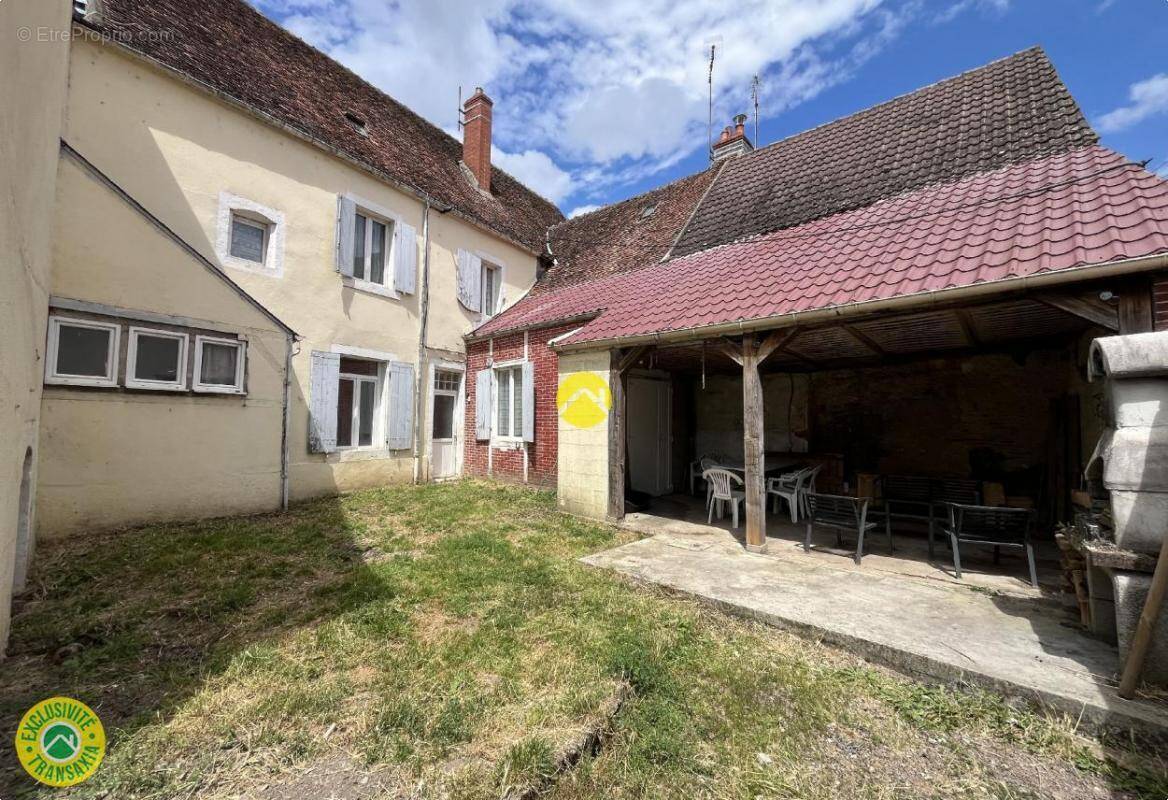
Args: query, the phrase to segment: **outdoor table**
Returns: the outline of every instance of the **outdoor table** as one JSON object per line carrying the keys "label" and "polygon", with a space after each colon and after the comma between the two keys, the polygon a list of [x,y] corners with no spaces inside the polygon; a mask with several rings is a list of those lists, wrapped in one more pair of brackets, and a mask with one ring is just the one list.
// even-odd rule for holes
{"label": "outdoor table", "polygon": [[[765,473],[788,469],[802,463],[806,460],[806,454],[789,454],[776,453],[765,455],[763,471]],[[736,473],[745,473],[745,463],[741,458],[720,463],[719,466]]]}

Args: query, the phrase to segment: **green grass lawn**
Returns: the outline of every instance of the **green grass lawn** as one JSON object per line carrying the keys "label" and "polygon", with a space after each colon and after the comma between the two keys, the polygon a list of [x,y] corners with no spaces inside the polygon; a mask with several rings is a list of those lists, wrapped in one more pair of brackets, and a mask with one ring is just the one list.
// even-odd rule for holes
{"label": "green grass lawn", "polygon": [[[144,528],[41,545],[30,591],[17,603],[9,660],[0,666],[0,716],[8,743],[23,712],[37,700],[61,693],[85,701],[102,716],[111,744],[96,778],[69,791],[38,787],[19,770],[9,743],[0,767],[0,797],[231,798],[503,797],[512,788],[539,785],[552,798],[1141,797],[1168,797],[1168,771],[1151,747],[1133,740],[1102,742],[1075,733],[1071,721],[1011,708],[991,695],[927,687],[874,668],[831,648],[729,617],[666,594],[634,586],[577,562],[579,556],[622,543],[630,534],[556,513],[551,494],[472,481],[453,484],[386,488],[305,504],[283,514]],[[554,767],[568,743],[599,724],[624,686],[630,692],[600,746],[553,780]]]}

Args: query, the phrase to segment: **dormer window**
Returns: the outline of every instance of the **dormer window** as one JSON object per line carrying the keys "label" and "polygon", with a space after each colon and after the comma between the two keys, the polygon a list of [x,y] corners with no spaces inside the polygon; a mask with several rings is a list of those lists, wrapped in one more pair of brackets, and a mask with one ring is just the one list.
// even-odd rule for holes
{"label": "dormer window", "polygon": [[348,111],[343,114],[346,120],[361,136],[368,136],[368,129],[366,121],[361,117],[353,112]]}

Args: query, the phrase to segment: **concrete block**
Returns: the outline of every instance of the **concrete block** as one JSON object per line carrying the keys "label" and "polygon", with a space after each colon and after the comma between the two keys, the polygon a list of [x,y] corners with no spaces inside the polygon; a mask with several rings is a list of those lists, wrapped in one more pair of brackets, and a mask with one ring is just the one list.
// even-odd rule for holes
{"label": "concrete block", "polygon": [[[1112,575],[1115,594],[1116,620],[1121,669],[1126,660],[1128,652],[1151,582],[1150,574],[1115,570]],[[1142,674],[1143,681],[1151,686],[1168,687],[1168,613],[1161,612],[1157,619]]]}
{"label": "concrete block", "polygon": [[1091,344],[1088,367],[1089,379],[1107,376],[1111,379],[1129,379],[1143,377],[1168,375],[1168,331],[1153,332],[1097,338]]}
{"label": "concrete block", "polygon": [[1139,379],[1133,380],[1109,381],[1107,385],[1108,405],[1110,417],[1115,428],[1141,427],[1159,427],[1168,426],[1168,380],[1160,379]]}
{"label": "concrete block", "polygon": [[1159,553],[1164,536],[1168,534],[1168,493],[1162,492],[1112,490],[1111,501],[1116,543],[1119,548],[1135,552],[1155,554]]}
{"label": "concrete block", "polygon": [[1134,490],[1168,492],[1168,427],[1139,427],[1135,428],[1121,428],[1111,432],[1109,439],[1101,443],[1100,453],[1105,463],[1103,477],[1105,486],[1110,490]]}

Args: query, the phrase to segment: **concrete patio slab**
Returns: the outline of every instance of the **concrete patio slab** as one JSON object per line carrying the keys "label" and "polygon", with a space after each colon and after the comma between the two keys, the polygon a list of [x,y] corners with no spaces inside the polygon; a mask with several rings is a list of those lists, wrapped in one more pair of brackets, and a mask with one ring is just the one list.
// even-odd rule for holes
{"label": "concrete patio slab", "polygon": [[861,569],[843,556],[826,554],[822,559],[795,549],[790,541],[770,540],[768,555],[747,553],[728,532],[708,528],[703,531],[677,529],[583,558],[584,563],[613,570],[637,581],[671,588],[734,614],[755,619],[839,646],[870,660],[918,677],[974,684],[1051,707],[1094,727],[1138,728],[1168,736],[1168,704],[1147,700],[1124,701],[1114,690],[1117,661],[1116,648],[1082,634],[1063,607],[1039,597],[971,589],[968,585],[869,569],[867,556]]}

